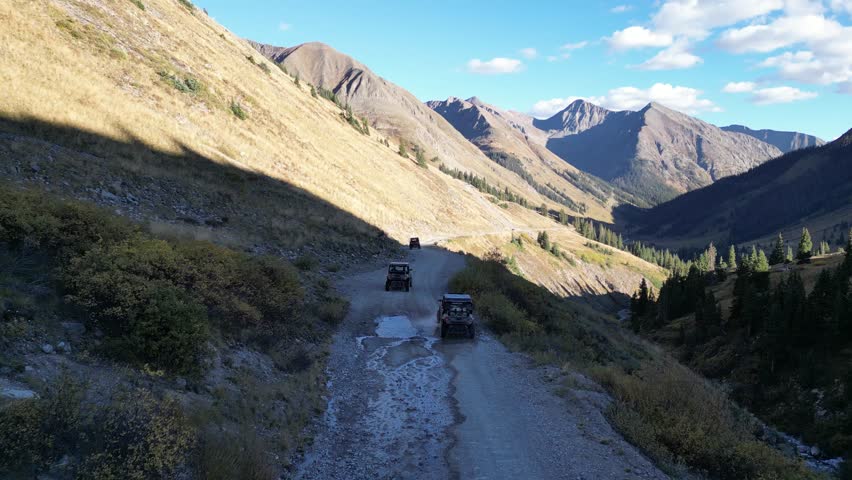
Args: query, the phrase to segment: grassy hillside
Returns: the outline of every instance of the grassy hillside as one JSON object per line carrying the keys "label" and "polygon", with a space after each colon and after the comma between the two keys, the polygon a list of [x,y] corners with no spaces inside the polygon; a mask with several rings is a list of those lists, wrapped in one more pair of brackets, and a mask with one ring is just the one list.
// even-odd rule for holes
{"label": "grassy hillside", "polygon": [[353,128],[339,106],[310,92],[312,87],[286,74],[200,11],[176,0],[143,0],[144,11],[131,1],[82,0],[14,1],[1,4],[2,80],[14,94],[0,98],[0,116],[3,120],[3,167],[6,175],[80,197],[101,201],[132,215],[250,247],[273,243],[278,247],[296,247],[328,241],[359,246],[355,231],[370,237],[379,228],[396,240],[427,231],[450,235],[545,220],[531,212],[503,209],[482,200],[477,193],[431,168],[418,167],[414,159],[397,155],[397,145],[386,146],[383,134]]}

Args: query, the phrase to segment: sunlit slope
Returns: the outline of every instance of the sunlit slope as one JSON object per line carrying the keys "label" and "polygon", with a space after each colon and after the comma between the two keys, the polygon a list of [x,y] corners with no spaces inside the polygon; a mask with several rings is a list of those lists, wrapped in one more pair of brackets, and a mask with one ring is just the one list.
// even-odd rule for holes
{"label": "sunlit slope", "polygon": [[389,136],[393,149],[400,142],[404,142],[412,153],[416,149],[422,150],[425,159],[434,160],[433,165],[442,164],[485,178],[490,184],[509,188],[512,192],[520,195],[533,205],[544,203],[557,210],[563,206],[543,196],[516,173],[493,162],[439,114],[433,111],[410,92],[373,72],[368,66],[326,44],[311,42],[287,48],[253,43],[261,54],[271,59],[302,79],[335,93],[342,104],[349,105],[357,116],[364,116],[372,127],[380,130]]}
{"label": "sunlit slope", "polygon": [[[74,168],[107,168],[110,178],[136,175],[142,183],[146,176],[213,193],[228,182],[201,181],[181,168],[170,169],[160,157],[157,167],[148,162],[150,151],[178,156],[192,152],[214,164],[231,166],[292,185],[402,240],[413,234],[451,235],[508,228],[517,224],[550,224],[546,219],[520,208],[503,209],[488,201],[470,187],[431,168],[422,168],[379,142],[385,138],[373,130],[366,136],[347,123],[334,103],[311,95],[309,85],[299,84],[201,11],[176,0],[143,0],[144,10],[131,1],[81,0],[32,1],[13,0],[0,4],[1,80],[6,93],[0,97],[0,114],[11,123],[25,119],[139,146],[139,155],[112,155],[108,146],[71,145],[73,151],[95,154],[101,160],[76,158]],[[287,214],[249,188],[237,189],[231,203],[254,218],[248,223],[275,222]],[[36,161],[47,156],[36,144],[6,152],[4,163]],[[54,187],[78,192],[98,189],[99,174],[69,177],[92,185],[78,185],[55,178]],[[45,161],[38,174],[48,176],[59,166]],[[178,213],[158,212],[167,221]],[[310,221],[321,223],[327,220],[321,216]],[[289,228],[307,227],[296,223]]]}

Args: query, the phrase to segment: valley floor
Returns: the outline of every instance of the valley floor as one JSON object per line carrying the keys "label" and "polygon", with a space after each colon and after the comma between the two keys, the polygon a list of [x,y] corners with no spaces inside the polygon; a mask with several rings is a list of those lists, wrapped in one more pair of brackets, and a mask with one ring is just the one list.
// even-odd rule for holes
{"label": "valley floor", "polygon": [[[594,478],[667,478],[662,472],[610,427],[602,413],[608,398],[591,382],[579,375],[534,366],[530,358],[509,351],[488,333],[480,331],[476,339],[439,339],[434,316],[437,298],[446,291],[448,278],[464,267],[464,257],[432,247],[410,253],[414,282],[411,292],[383,291],[384,267],[353,275],[339,285],[352,302],[350,313],[334,339],[328,368],[329,384],[328,410],[315,426],[314,442],[291,475],[297,479],[428,478],[500,479],[505,478],[589,479]],[[570,376],[570,389],[564,381]]]}

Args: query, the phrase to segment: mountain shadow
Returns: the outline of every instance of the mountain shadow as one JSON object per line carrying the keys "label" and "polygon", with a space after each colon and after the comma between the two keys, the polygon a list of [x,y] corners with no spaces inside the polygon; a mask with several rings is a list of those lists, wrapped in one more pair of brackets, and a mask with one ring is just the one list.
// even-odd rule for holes
{"label": "mountain shadow", "polygon": [[74,198],[93,201],[139,221],[150,221],[152,228],[179,235],[193,235],[259,252],[277,253],[294,249],[321,250],[337,254],[376,253],[392,244],[383,231],[309,192],[286,182],[214,158],[173,139],[175,152],[155,149],[141,142],[129,131],[122,132],[125,139],[117,139],[72,127],[54,124],[35,118],[0,117],[0,169],[6,178],[16,183],[31,185]]}

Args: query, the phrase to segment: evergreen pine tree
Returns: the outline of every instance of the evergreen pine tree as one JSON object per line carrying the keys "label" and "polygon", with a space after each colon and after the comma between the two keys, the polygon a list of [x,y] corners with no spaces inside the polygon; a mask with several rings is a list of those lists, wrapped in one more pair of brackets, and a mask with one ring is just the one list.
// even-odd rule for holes
{"label": "evergreen pine tree", "polygon": [[729,249],[727,262],[729,268],[736,270],[738,266],[737,263],[737,256],[735,246],[731,245]]}
{"label": "evergreen pine tree", "polygon": [[766,256],[763,250],[759,250],[757,258],[754,264],[754,272],[769,272],[769,264]]}
{"label": "evergreen pine tree", "polygon": [[802,235],[799,242],[797,252],[797,259],[801,261],[805,261],[811,258],[812,254],[813,245],[811,237],[809,232],[807,228],[803,228]]}
{"label": "evergreen pine tree", "polygon": [[794,261],[794,257],[792,247],[788,246],[787,247],[787,252],[785,258],[785,262],[787,263],[791,263]]}
{"label": "evergreen pine tree", "polygon": [[707,267],[706,271],[710,272],[715,270],[716,266],[716,262],[717,252],[716,248],[711,241],[706,252]]}
{"label": "evergreen pine tree", "polygon": [[649,290],[645,279],[643,278],[641,281],[638,291],[633,294],[631,301],[631,327],[635,332],[639,332],[641,326],[648,309],[649,297]]}
{"label": "evergreen pine tree", "polygon": [[[399,148],[398,153],[399,155],[407,158],[408,156],[406,144],[404,139],[400,139]],[[467,173],[465,173],[465,179],[467,182]]]}
{"label": "evergreen pine tree", "polygon": [[774,265],[779,264],[784,262],[785,258],[784,240],[782,235],[783,234],[779,233],[768,260],[770,265]]}

